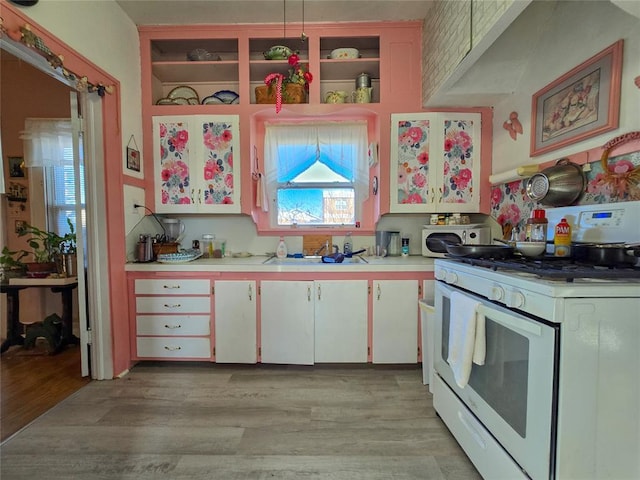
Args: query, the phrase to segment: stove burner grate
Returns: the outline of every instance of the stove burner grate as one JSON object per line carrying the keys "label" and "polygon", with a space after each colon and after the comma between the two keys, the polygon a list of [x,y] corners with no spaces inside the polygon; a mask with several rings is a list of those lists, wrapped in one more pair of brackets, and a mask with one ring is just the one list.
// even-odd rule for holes
{"label": "stove burner grate", "polygon": [[580,279],[584,278],[617,280],[622,279],[640,279],[640,267],[628,266],[602,267],[570,259],[554,257],[530,258],[513,258],[504,260],[460,257],[446,255],[450,259],[474,266],[489,268],[495,271],[502,270],[510,270],[533,274],[541,278],[554,279],[563,279],[570,283],[575,279]]}

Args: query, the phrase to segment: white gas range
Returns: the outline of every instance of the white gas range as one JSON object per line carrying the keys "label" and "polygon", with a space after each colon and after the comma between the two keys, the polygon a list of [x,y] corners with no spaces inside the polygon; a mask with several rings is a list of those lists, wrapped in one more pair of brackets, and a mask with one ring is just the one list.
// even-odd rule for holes
{"label": "white gas range", "polygon": [[[575,265],[562,266],[554,259],[509,262],[486,260],[437,259],[435,263],[436,297],[434,407],[483,476],[488,479],[602,479],[640,478],[640,374],[640,267],[629,266],[616,270],[598,267],[577,270]],[[550,225],[560,220],[560,216],[571,218],[578,239],[586,241],[634,243],[640,241],[640,201],[623,204],[571,207],[549,211]],[[482,364],[470,363],[468,378],[460,378],[458,369],[451,367],[456,334],[449,330],[459,315],[475,320],[482,318],[477,328],[487,346]]]}

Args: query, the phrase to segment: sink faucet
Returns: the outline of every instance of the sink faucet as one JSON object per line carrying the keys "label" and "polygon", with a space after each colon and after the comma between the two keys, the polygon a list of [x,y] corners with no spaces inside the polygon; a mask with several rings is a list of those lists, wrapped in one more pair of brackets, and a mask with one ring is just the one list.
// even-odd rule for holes
{"label": "sink faucet", "polygon": [[325,252],[329,253],[329,241],[327,240],[324,245],[323,245],[314,252],[314,255],[320,255],[323,251],[327,251]]}
{"label": "sink faucet", "polygon": [[333,245],[334,253],[338,254],[336,253],[339,253],[339,246],[335,244]]}

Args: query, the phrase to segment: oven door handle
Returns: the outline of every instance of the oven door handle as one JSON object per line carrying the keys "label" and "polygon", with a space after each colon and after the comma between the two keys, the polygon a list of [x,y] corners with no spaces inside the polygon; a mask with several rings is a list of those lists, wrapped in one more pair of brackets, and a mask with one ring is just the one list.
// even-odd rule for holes
{"label": "oven door handle", "polygon": [[512,330],[519,331],[523,333],[528,333],[540,337],[542,334],[542,329],[540,325],[536,325],[531,321],[527,320],[521,321],[517,321],[513,319],[514,313],[509,314],[486,306],[482,304],[478,308],[478,312],[486,318],[488,318]]}

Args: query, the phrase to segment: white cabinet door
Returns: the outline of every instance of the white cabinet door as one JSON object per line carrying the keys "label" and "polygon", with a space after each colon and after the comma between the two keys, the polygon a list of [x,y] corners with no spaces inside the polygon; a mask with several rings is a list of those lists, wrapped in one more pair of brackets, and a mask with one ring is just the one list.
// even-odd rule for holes
{"label": "white cabinet door", "polygon": [[417,363],[418,339],[418,280],[373,280],[373,330],[372,357],[373,363]]}
{"label": "white cabinet door", "polygon": [[153,128],[155,176],[155,210],[159,213],[240,213],[240,179],[239,115],[194,115],[192,116],[161,116],[153,117]]}
{"label": "white cabinet door", "polygon": [[391,160],[390,211],[394,213],[469,212],[474,213],[478,211],[480,202],[481,148],[481,113],[470,113],[448,112],[444,113],[420,113],[392,114],[391,119]]}
{"label": "white cabinet door", "polygon": [[328,280],[314,282],[315,298],[315,362],[328,362],[334,363],[344,362],[367,363],[367,294],[368,282],[364,280]]}
{"label": "white cabinet door", "polygon": [[310,365],[314,363],[314,287],[313,282],[284,281],[262,281],[260,285],[261,297],[261,357],[263,363],[290,364],[303,364]]}
{"label": "white cabinet door", "polygon": [[257,363],[256,310],[256,281],[216,281],[214,285],[215,298],[214,317],[215,345],[215,362],[220,363]]}

